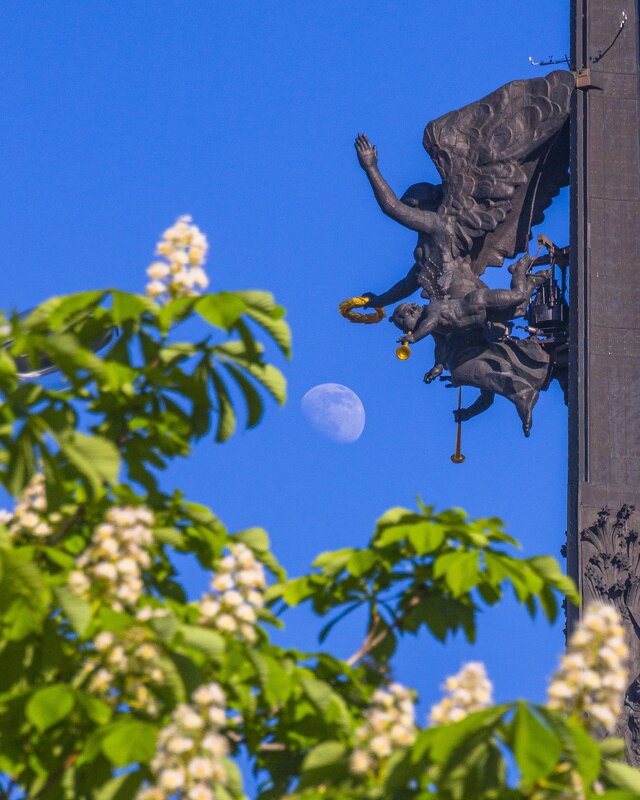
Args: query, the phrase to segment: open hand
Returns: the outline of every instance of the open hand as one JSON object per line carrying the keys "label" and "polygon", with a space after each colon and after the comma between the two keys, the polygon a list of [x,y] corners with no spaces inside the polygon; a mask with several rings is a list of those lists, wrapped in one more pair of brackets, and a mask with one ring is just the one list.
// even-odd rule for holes
{"label": "open hand", "polygon": [[377,164],[377,147],[371,144],[365,134],[359,133],[355,141],[355,146],[357,153],[358,160],[361,166],[365,171]]}
{"label": "open hand", "polygon": [[425,374],[424,378],[424,382],[428,384],[435,380],[436,378],[440,376],[443,371],[443,365],[438,364],[433,367],[429,372]]}

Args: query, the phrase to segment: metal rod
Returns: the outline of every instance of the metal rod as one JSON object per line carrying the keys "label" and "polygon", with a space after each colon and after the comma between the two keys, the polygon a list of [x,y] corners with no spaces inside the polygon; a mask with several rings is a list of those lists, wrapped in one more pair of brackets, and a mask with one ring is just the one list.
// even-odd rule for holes
{"label": "metal rod", "polygon": [[[457,424],[456,443],[455,453],[451,457],[452,462],[458,464],[464,462],[465,456],[461,452],[461,435],[462,423],[460,419]],[[460,385],[458,395],[458,411],[461,411],[462,391],[462,387]]]}

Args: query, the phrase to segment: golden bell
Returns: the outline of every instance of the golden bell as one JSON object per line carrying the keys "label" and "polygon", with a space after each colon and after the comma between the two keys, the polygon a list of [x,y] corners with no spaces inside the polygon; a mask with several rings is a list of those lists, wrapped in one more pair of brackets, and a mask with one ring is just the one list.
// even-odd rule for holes
{"label": "golden bell", "polygon": [[404,343],[397,347],[395,353],[397,358],[403,361],[408,359],[411,355],[411,350],[408,344]]}

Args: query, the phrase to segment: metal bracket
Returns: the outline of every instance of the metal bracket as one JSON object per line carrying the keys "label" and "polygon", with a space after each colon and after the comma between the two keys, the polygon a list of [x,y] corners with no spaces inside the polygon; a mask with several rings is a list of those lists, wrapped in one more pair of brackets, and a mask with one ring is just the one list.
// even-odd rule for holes
{"label": "metal bracket", "polygon": [[559,59],[555,59],[553,56],[549,56],[548,60],[544,61],[537,61],[531,56],[529,56],[529,61],[532,66],[546,66],[551,65],[562,64],[566,63],[570,70],[571,68],[571,63],[569,58],[566,54],[563,58]]}
{"label": "metal bracket", "polygon": [[585,67],[575,71],[576,87],[583,90],[594,87],[591,81],[591,76],[589,67]]}

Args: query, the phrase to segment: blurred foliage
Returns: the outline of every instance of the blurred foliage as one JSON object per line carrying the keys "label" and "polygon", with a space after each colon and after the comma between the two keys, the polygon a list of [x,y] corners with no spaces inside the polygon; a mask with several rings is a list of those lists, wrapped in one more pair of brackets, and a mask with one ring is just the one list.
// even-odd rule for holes
{"label": "blurred foliage", "polygon": [[[158,732],[198,686],[214,681],[223,687],[230,713],[227,733],[232,756],[242,754],[254,767],[261,800],[487,799],[600,797],[627,800],[640,796],[640,774],[620,761],[622,746],[618,740],[594,741],[580,721],[525,702],[488,708],[453,724],[419,730],[414,745],[400,749],[369,775],[352,775],[348,759],[374,691],[388,682],[398,641],[403,634],[430,635],[442,641],[459,631],[473,641],[479,609],[497,604],[508,588],[532,616],[540,608],[550,621],[557,617],[559,599],[577,600],[575,588],[551,557],[520,558],[498,519],[470,520],[461,510],[392,509],[378,521],[369,547],[321,554],[309,574],[288,581],[259,527],[231,534],[209,509],[160,487],[158,476],[172,458],[188,455],[194,442],[208,435],[222,443],[234,433],[239,415],[249,429],[262,419],[264,396],[285,402],[285,378],[264,357],[263,336],[288,357],[291,338],[282,311],[267,292],[248,291],[179,298],[160,306],[145,297],[109,290],[52,298],[25,317],[13,316],[0,359],[0,481],[17,498],[38,468],[45,473],[47,510],[53,530],[47,537],[19,535],[0,525],[0,771],[6,776],[0,798],[126,800],[149,781]],[[69,590],[68,578],[107,510],[113,506],[145,506],[154,514],[154,541],[137,610],[117,611],[104,599],[86,600]],[[173,565],[172,553],[190,554],[210,573],[235,541],[249,547],[271,575],[267,606],[259,612],[256,643],[204,626]],[[121,634],[140,627],[162,655],[154,664],[164,676],[156,698],[160,710],[152,715],[144,705],[107,703],[88,690],[82,673],[100,632]],[[360,607],[368,608],[368,627],[348,663],[325,651],[309,653],[279,647],[270,640],[269,629],[280,625],[283,610],[305,602],[328,620],[321,638],[346,614]],[[238,773],[229,765],[229,781],[212,787],[216,800],[244,797]],[[15,363],[33,370],[48,364],[56,367],[55,379],[19,380]],[[118,329],[116,339],[98,356],[91,348],[111,328]],[[144,607],[161,612],[141,619],[134,612]]]}

